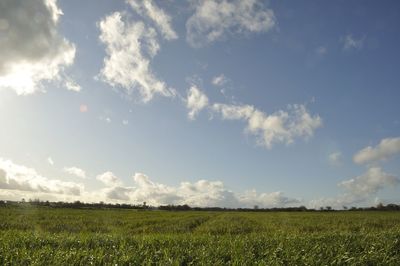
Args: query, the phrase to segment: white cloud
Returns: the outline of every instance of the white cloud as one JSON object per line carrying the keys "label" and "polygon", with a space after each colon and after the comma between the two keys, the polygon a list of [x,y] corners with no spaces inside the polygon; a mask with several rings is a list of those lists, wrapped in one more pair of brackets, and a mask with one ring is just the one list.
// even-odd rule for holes
{"label": "white cloud", "polygon": [[180,198],[177,194],[176,188],[175,188],[162,184],[151,181],[148,176],[140,173],[136,173],[133,177],[135,184],[135,189],[131,195],[131,199],[135,202],[139,203],[146,202],[151,205],[173,204],[177,204],[180,202]]}
{"label": "white cloud", "polygon": [[[311,207],[327,206],[332,206],[336,208],[357,204],[374,204],[373,197],[376,197],[377,193],[387,187],[393,187],[400,184],[400,179],[394,175],[384,172],[382,168],[376,166],[376,163],[385,160],[398,153],[400,153],[400,138],[387,138],[381,140],[379,144],[375,147],[369,146],[361,150],[354,155],[353,161],[358,164],[367,164],[368,168],[366,172],[359,176],[341,182],[337,185],[345,191],[336,197],[327,199],[323,198],[311,201],[310,204]],[[330,157],[335,162],[336,153],[332,153]]]}
{"label": "white cloud", "polygon": [[187,34],[187,40],[192,46],[197,47],[202,46],[207,44],[224,38],[227,34],[255,32],[266,32],[275,26],[276,22],[274,12],[270,9],[265,8],[262,1],[254,0],[232,0],[234,1],[221,0],[215,1],[211,0],[195,1],[195,12],[188,20],[186,24]]}
{"label": "white cloud", "polygon": [[122,120],[122,124],[124,125],[128,125],[129,123],[129,121],[127,120]]}
{"label": "white cloud", "polygon": [[76,92],[80,92],[82,88],[80,88],[82,87],[73,80],[69,78],[67,78],[65,82],[65,86],[68,90]]}
{"label": "white cloud", "polygon": [[390,174],[385,173],[381,168],[377,167],[370,167],[364,175],[359,176],[342,182],[337,185],[342,188],[343,188],[347,191],[353,195],[363,197],[367,195],[375,194],[386,186],[394,186],[400,184],[400,179]]}
{"label": "white cloud", "polygon": [[317,208],[323,206],[331,206],[335,208],[340,208],[343,206],[351,206],[364,203],[370,204],[374,204],[374,199],[377,193],[387,187],[393,187],[400,184],[400,179],[391,174],[385,173],[380,167],[371,167],[362,175],[338,183],[338,186],[344,190],[344,192],[336,197],[328,198],[322,198],[310,201],[310,207]]}
{"label": "white cloud", "polygon": [[65,172],[71,175],[73,175],[77,177],[85,179],[86,178],[86,174],[85,171],[77,167],[66,167],[62,170]]}
{"label": "white cloud", "polygon": [[219,74],[221,75],[215,76],[212,80],[212,84],[216,86],[221,86],[225,85],[228,81],[228,80],[224,74]]}
{"label": "white cloud", "polygon": [[190,206],[199,206],[234,207],[252,207],[255,205],[262,207],[281,207],[299,203],[298,200],[288,198],[283,196],[282,192],[264,193],[259,195],[254,191],[249,194],[248,192],[243,195],[237,194],[226,188],[221,181],[216,181],[200,180],[193,183],[187,182],[183,182],[177,187],[172,187],[153,182],[146,175],[137,173],[133,176],[136,186],[130,198],[137,202],[141,202],[145,201],[152,205],[179,204],[187,204]]}
{"label": "white cloud", "polygon": [[106,188],[101,190],[100,195],[101,193],[100,197],[105,198],[105,200],[115,200],[129,202],[130,200],[130,194],[134,191],[132,187],[124,187],[122,182],[115,174],[110,171],[108,171],[104,173],[97,176],[96,179],[100,181],[105,185],[107,186]]}
{"label": "white cloud", "polygon": [[299,199],[289,198],[285,196],[283,192],[277,191],[279,192],[265,193],[258,194],[255,190],[250,190],[252,191],[247,191],[244,195],[240,196],[240,202],[244,203],[244,206],[250,208],[256,205],[259,206],[271,208],[272,207],[278,207],[299,206],[300,201]]}
{"label": "white cloud", "polygon": [[74,201],[78,200],[86,202],[100,202],[98,201],[138,204],[145,202],[149,205],[155,206],[172,204],[176,205],[181,204],[187,204],[191,206],[210,207],[252,207],[257,204],[260,207],[272,207],[295,206],[301,201],[284,196],[282,192],[263,193],[259,194],[254,190],[239,194],[235,193],[224,186],[223,182],[219,181],[200,180],[195,182],[183,182],[176,186],[170,186],[152,181],[146,174],[136,173],[132,178],[134,186],[125,186],[121,180],[110,171],[104,173],[97,176],[96,179],[103,183],[107,187],[93,191],[85,191],[82,184],[51,179],[40,176],[34,169],[15,164],[9,160],[0,159],[0,199],[18,200],[24,198],[58,201]]}
{"label": "white cloud", "polygon": [[121,186],[122,184],[122,183],[119,178],[115,176],[112,172],[108,171],[104,173],[97,176],[96,175],[96,179],[100,181],[107,186],[112,187],[117,186]]}
{"label": "white cloud", "polygon": [[379,144],[375,147],[369,146],[361,150],[354,155],[353,160],[355,163],[360,164],[371,163],[388,159],[390,157],[400,152],[400,137],[395,138],[390,138],[382,139]]}
{"label": "white cloud", "polygon": [[206,206],[229,207],[237,207],[241,205],[236,195],[231,191],[224,187],[224,184],[220,181],[216,181],[200,180],[194,183],[186,182],[182,182],[178,189],[178,194],[181,198],[181,204],[187,204],[190,206]]}
{"label": "white cloud", "polygon": [[262,207],[277,207],[297,205],[300,202],[296,199],[292,199],[284,196],[282,192],[277,192],[257,194],[255,191],[245,193],[241,195],[227,189],[221,181],[216,181],[200,180],[193,183],[187,182],[183,182],[178,186],[174,187],[152,181],[147,175],[141,173],[137,173],[133,176],[134,186],[123,186],[122,181],[109,171],[96,177],[109,187],[101,191],[108,200],[117,200],[128,201],[132,203],[139,204],[143,202],[154,206],[172,204],[178,205],[185,204],[192,206],[243,207],[252,207],[255,205]]}
{"label": "white cloud", "polygon": [[12,161],[0,158],[0,189],[36,192],[45,193],[66,194],[75,195],[80,195],[83,190],[83,185],[78,183],[59,181],[61,180],[50,179],[42,176],[37,173],[34,169],[13,163]]}
{"label": "white cloud", "polygon": [[133,1],[135,0],[127,0],[126,2],[130,4],[133,9],[140,15],[147,17],[154,22],[159,31],[161,32],[165,39],[170,40],[177,39],[178,37],[177,33],[173,29],[171,22],[171,17],[167,14],[161,9],[151,0]]}
{"label": "white cloud", "polygon": [[208,97],[199,89],[196,86],[192,85],[187,94],[186,105],[187,109],[189,109],[188,117],[192,120],[195,119],[196,115],[203,109],[208,106]]}
{"label": "white cloud", "polygon": [[289,144],[293,142],[295,138],[307,138],[311,137],[316,129],[322,126],[322,119],[317,115],[312,116],[307,110],[304,105],[289,105],[287,111],[278,111],[272,114],[268,115],[261,111],[250,105],[230,105],[217,103],[212,106],[213,112],[220,113],[223,119],[232,120],[243,120],[247,122],[246,131],[257,136],[259,144],[264,146],[267,148],[271,148],[274,143],[284,143]]}
{"label": "white cloud", "polygon": [[148,27],[142,22],[130,21],[124,13],[116,12],[102,19],[98,24],[101,32],[100,39],[106,46],[106,52],[107,56],[104,60],[104,65],[101,71],[100,76],[103,81],[114,87],[121,87],[129,94],[134,90],[138,91],[143,101],[146,102],[152,99],[154,95],[158,94],[163,96],[170,97],[175,96],[175,90],[167,87],[165,83],[156,78],[151,69],[150,64],[150,60],[156,55],[160,48],[157,38],[157,34],[154,28]]}
{"label": "white cloud", "polygon": [[342,153],[340,152],[334,152],[330,154],[329,155],[329,163],[334,166],[338,166],[341,165],[342,161],[341,162],[342,158]]}
{"label": "white cloud", "polygon": [[358,39],[354,38],[352,34],[347,34],[343,39],[342,37],[343,47],[345,50],[356,49],[361,49],[363,45],[364,39],[365,38]]}
{"label": "white cloud", "polygon": [[50,157],[48,157],[47,160],[48,163],[53,166],[54,164],[54,162],[52,158]]}
{"label": "white cloud", "polygon": [[62,79],[61,74],[67,66],[72,65],[75,55],[75,46],[57,32],[57,25],[62,12],[57,6],[55,0],[6,0],[1,3],[0,14],[1,21],[0,30],[0,72],[0,89],[6,88],[12,89],[19,95],[25,95],[34,93],[38,91],[44,91],[43,82],[47,82]]}
{"label": "white cloud", "polygon": [[[107,188],[103,190],[103,192],[105,195],[106,199],[113,200],[120,200],[126,202],[132,201],[131,200],[130,195],[134,190],[133,188],[127,187],[118,186],[114,186],[114,187]],[[138,203],[137,201],[136,204]]]}

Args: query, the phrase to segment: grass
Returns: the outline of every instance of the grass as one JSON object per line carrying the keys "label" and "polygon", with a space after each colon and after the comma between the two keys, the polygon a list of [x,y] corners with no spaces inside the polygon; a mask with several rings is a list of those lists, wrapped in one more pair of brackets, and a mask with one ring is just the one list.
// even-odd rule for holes
{"label": "grass", "polygon": [[167,265],[325,265],[400,265],[400,212],[283,212],[255,213],[233,212],[168,212],[162,211],[61,209],[21,207],[2,207],[0,211],[0,265]]}

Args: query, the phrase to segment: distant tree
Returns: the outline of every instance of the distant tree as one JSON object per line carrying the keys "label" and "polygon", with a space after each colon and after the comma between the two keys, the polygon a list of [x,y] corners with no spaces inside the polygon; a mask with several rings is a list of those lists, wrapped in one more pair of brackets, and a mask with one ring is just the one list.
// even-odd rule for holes
{"label": "distant tree", "polygon": [[306,207],[302,205],[303,206],[298,207],[297,210],[302,211],[307,211],[307,208]]}

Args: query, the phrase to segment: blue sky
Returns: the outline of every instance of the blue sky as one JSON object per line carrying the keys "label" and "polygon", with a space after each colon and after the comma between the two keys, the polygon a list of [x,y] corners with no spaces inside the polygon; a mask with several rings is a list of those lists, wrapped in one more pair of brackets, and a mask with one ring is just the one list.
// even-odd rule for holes
{"label": "blue sky", "polygon": [[361,206],[399,201],[400,110],[399,45],[400,5],[395,1],[321,1],[185,1],[81,1],[51,0],[19,1],[1,0],[0,7],[0,121],[3,129],[0,133],[0,198],[7,199],[36,198],[54,200],[70,200],[165,204],[181,204],[230,207],[323,206]]}

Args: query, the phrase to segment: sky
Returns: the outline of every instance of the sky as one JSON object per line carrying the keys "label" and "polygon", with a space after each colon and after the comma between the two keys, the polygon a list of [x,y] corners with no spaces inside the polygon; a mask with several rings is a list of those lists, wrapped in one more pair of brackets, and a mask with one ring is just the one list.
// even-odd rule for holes
{"label": "sky", "polygon": [[101,0],[0,0],[0,199],[7,200],[29,199],[140,204],[144,201],[151,205],[187,204],[191,206],[252,207],[331,206],[335,208],[394,203],[400,204],[400,52],[400,3],[396,1],[342,1],[172,0],[115,1]]}

